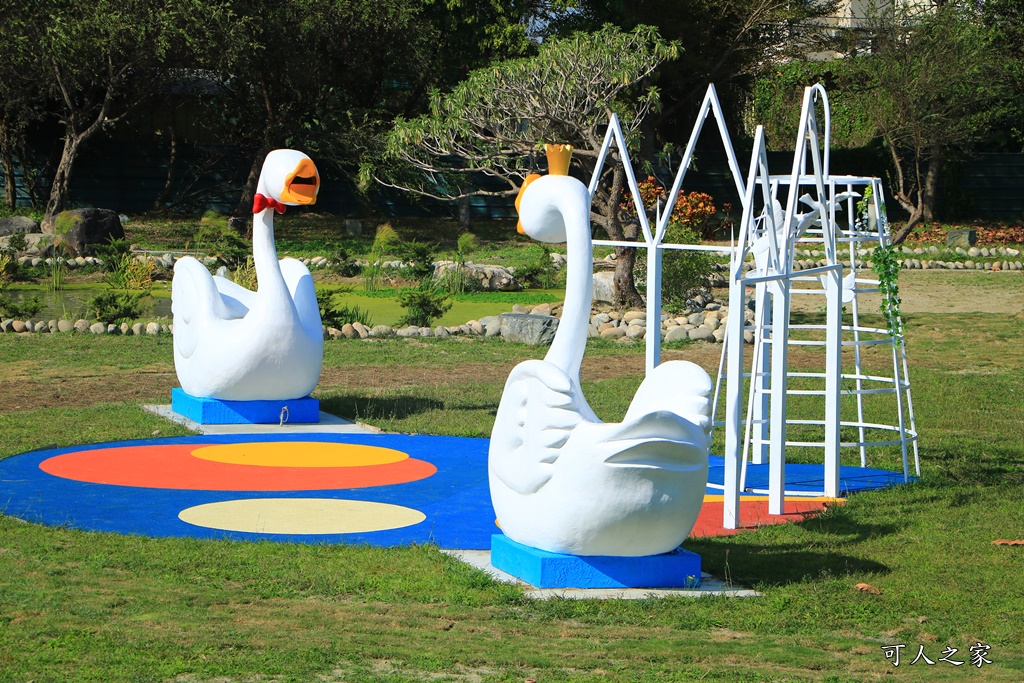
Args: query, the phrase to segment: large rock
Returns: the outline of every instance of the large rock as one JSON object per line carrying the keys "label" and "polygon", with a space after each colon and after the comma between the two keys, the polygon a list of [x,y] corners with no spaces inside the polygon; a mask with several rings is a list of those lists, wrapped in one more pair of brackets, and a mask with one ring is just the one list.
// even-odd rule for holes
{"label": "large rock", "polygon": [[666,342],[680,341],[688,339],[688,330],[680,326],[669,328],[663,340]]}
{"label": "large rock", "polygon": [[68,247],[78,254],[92,256],[94,244],[108,244],[115,239],[125,239],[125,234],[118,214],[112,210],[87,208],[60,212],[54,222],[54,231]]}
{"label": "large rock", "polygon": [[615,303],[616,299],[616,294],[614,282],[615,271],[601,271],[593,274],[593,300],[596,302]]}
{"label": "large rock", "polygon": [[560,319],[551,316],[524,314],[502,314],[500,318],[501,322],[501,336],[508,341],[534,345],[548,345],[552,342]]}
{"label": "large rock", "polygon": [[0,218],[0,236],[16,234],[24,234],[37,233],[41,232],[40,224],[31,218],[23,216],[13,216],[5,218]]}
{"label": "large rock", "polygon": [[499,336],[501,333],[501,321],[499,316],[487,316],[480,319],[479,323],[485,327],[485,336],[490,337]]}
{"label": "large rock", "polygon": [[715,338],[714,333],[709,329],[705,327],[698,327],[689,331],[689,338],[693,340],[714,342]]}
{"label": "large rock", "polygon": [[977,231],[973,229],[954,229],[948,231],[946,235],[945,241],[947,245],[967,249],[975,245],[977,241]]}

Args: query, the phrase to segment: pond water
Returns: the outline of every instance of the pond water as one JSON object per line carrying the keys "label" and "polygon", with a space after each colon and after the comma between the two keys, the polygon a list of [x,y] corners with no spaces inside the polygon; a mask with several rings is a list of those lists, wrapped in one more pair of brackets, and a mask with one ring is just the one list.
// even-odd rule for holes
{"label": "pond water", "polygon": [[[105,287],[95,288],[74,288],[55,292],[32,289],[7,288],[2,291],[2,295],[16,303],[38,297],[45,307],[34,317],[45,320],[58,319],[76,320],[80,318],[90,319],[92,316],[88,314],[88,302],[95,297],[111,290]],[[146,295],[141,301],[143,308],[142,318],[157,317],[171,317],[171,297]]]}

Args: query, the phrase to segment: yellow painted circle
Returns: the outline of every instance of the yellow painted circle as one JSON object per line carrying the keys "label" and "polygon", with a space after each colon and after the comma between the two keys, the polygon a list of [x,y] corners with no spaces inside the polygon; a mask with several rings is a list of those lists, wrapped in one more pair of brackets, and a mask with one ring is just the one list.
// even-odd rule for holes
{"label": "yellow painted circle", "polygon": [[192,456],[205,460],[229,464],[277,467],[308,467],[313,468],[336,467],[355,467],[392,464],[408,459],[408,454],[397,450],[372,446],[323,442],[253,442],[203,446],[192,451]]}
{"label": "yellow painted circle", "polygon": [[396,505],[373,502],[319,498],[264,498],[234,500],[200,505],[185,509],[177,516],[184,522],[201,527],[231,531],[274,534],[308,535],[370,532],[401,528],[422,522],[427,517],[418,510]]}

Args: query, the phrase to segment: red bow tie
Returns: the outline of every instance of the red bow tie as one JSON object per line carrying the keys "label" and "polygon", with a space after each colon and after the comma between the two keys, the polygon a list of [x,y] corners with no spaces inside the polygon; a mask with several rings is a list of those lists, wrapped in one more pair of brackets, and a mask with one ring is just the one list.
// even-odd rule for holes
{"label": "red bow tie", "polygon": [[257,193],[254,198],[253,209],[254,214],[258,213],[268,208],[272,208],[279,214],[284,214],[287,208],[287,206],[271,197],[267,197],[261,194]]}

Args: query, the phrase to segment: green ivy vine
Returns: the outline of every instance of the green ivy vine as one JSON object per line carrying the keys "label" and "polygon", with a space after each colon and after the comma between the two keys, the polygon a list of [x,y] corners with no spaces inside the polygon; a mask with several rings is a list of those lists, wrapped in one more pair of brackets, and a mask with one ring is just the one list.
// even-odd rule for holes
{"label": "green ivy vine", "polygon": [[901,299],[899,295],[898,279],[901,268],[900,250],[896,247],[891,245],[883,245],[875,248],[872,257],[872,268],[879,280],[879,290],[882,296],[881,311],[886,320],[889,332],[893,337],[902,336],[903,332],[903,322],[900,309]]}

